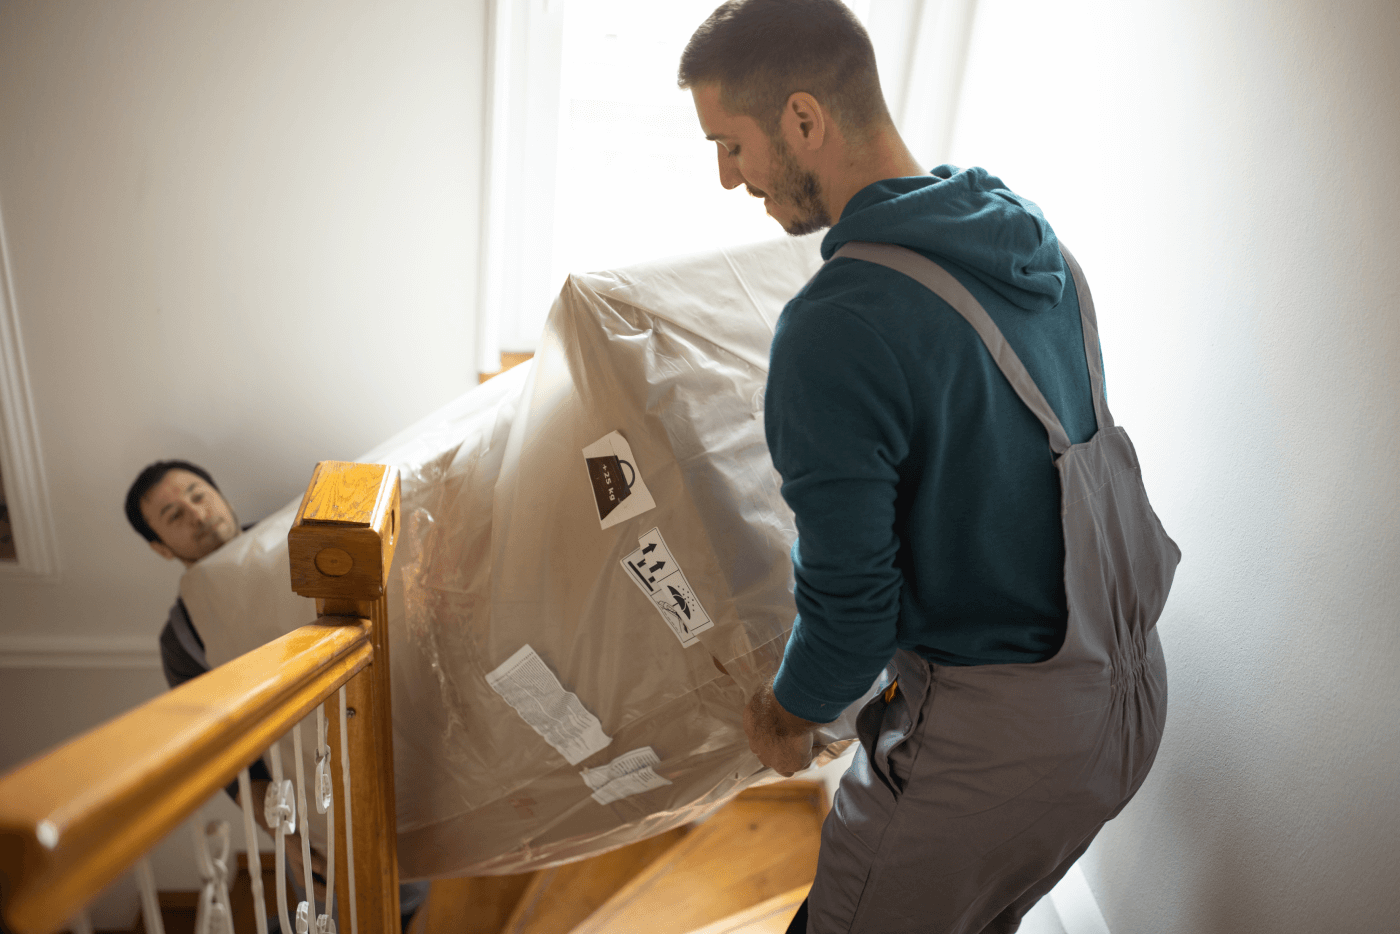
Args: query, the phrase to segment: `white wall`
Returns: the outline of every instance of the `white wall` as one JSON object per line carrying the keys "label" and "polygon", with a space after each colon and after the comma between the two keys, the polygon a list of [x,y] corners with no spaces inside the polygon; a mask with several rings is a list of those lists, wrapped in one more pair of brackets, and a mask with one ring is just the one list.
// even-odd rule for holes
{"label": "white wall", "polygon": [[[47,582],[0,576],[0,769],[163,689],[153,663],[156,636],[174,595],[180,568],[157,559],[128,527],[121,508],[126,487],[142,465],[161,457],[183,457],[210,468],[242,519],[254,520],[299,495],[316,460],[354,456],[473,385],[485,17],[483,0],[210,3],[0,2],[0,208],[56,526],[61,578]],[[24,668],[27,655],[54,665],[70,650],[79,664],[100,664],[104,648],[126,649],[117,669]]]}
{"label": "white wall", "polygon": [[1400,6],[1390,0],[1138,0],[1134,2],[980,0],[952,154],[954,163],[984,165],[1040,204],[1085,266],[1100,306],[1111,405],[1137,442],[1153,503],[1185,554],[1161,628],[1171,669],[1169,729],[1155,769],[1139,797],[1081,863],[1114,934],[1230,934],[1393,930],[1400,921],[1400,679],[1400,415],[1400,181]]}
{"label": "white wall", "polygon": [[184,456],[211,469],[243,518],[252,520],[293,498],[318,459],[352,457],[471,385],[482,67],[482,4],[425,0],[414,3],[5,3],[0,9],[0,200],[65,572],[61,586],[0,583],[7,632],[148,634],[167,605],[178,569],[154,566],[119,512],[125,487],[142,465],[159,456]]}

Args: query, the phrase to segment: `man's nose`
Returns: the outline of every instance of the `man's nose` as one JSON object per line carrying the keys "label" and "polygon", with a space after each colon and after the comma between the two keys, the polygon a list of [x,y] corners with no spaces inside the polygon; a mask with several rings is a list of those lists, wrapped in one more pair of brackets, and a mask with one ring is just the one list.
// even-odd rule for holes
{"label": "man's nose", "polygon": [[720,180],[722,187],[726,190],[730,190],[744,183],[743,178],[732,158],[723,147],[716,145]]}

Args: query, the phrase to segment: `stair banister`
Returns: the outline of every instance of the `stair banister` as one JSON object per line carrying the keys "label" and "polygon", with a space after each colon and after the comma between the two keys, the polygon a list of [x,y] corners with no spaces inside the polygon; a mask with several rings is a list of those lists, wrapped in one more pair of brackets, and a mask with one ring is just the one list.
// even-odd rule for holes
{"label": "stair banister", "polygon": [[[400,480],[397,468],[328,461],[318,463],[288,537],[292,587],[301,596],[316,598],[319,620],[353,625],[368,620],[374,660],[364,675],[346,684],[347,707],[357,713],[348,719],[353,845],[356,874],[356,912],[361,932],[395,932],[399,930],[398,880],[386,588],[400,525]],[[341,747],[338,703],[326,708],[330,726],[329,745],[337,754]],[[347,866],[344,821],[336,824],[336,864]],[[349,873],[337,873],[336,902],[350,906]],[[340,931],[349,932],[349,909],[341,909]]]}
{"label": "stair banister", "polygon": [[[390,934],[399,930],[385,589],[399,522],[399,479],[394,468],[326,462],[318,465],[289,538],[294,590],[318,598],[319,619],[184,684],[0,776],[0,909],[6,927],[17,934],[51,934],[322,702],[334,730],[329,742],[337,757],[340,751],[338,690],[343,684],[356,715],[349,720],[357,910],[361,934]],[[337,903],[348,905],[348,872],[337,872]],[[337,822],[337,864],[345,867],[343,822]],[[342,909],[340,931],[349,932],[348,911]]]}

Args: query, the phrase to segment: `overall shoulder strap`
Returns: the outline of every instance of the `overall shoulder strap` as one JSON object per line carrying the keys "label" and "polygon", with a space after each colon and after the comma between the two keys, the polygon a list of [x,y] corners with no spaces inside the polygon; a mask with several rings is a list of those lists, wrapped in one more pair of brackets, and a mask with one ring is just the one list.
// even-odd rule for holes
{"label": "overall shoulder strap", "polygon": [[942,267],[915,251],[893,244],[852,241],[842,246],[831,258],[845,257],[867,261],[895,270],[922,284],[964,317],[979,335],[994,361],[1018,396],[1044,426],[1053,452],[1058,455],[1069,449],[1070,441],[1060,421],[996,325],[983,307],[960,282]]}
{"label": "overall shoulder strap", "polygon": [[1113,426],[1114,422],[1107,406],[1099,336],[1093,299],[1082,269],[1072,254],[1061,242],[1058,246],[1075,283],[1079,305],[1086,360],[1089,372],[1097,425],[1100,430]]}

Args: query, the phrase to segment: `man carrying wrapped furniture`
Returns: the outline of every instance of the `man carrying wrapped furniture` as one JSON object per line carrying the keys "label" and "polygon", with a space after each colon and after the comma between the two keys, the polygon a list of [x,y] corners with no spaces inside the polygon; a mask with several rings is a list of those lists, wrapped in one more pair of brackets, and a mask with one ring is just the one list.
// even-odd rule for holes
{"label": "man carrying wrapped furniture", "polygon": [[1166,716],[1166,672],[1155,628],[1180,554],[1148,506],[1131,444],[1107,412],[1092,301],[1082,274],[1036,206],[981,168],[923,170],[905,147],[884,106],[869,38],[840,0],[730,0],[695,31],[680,62],[679,83],[691,90],[705,136],[716,143],[721,184],[745,187],[791,235],[830,227],[821,247],[827,263],[785,307],[773,340],[765,408],[768,445],[799,527],[794,559],[798,615],[778,676],[750,699],[745,720],[751,746],[764,763],[787,775],[808,764],[812,729],[862,695],[884,670],[887,686],[858,717],[861,745],[826,821],[816,882],[791,931],[1009,932],[1086,849],[1100,827],[1128,802],[1152,765]]}

